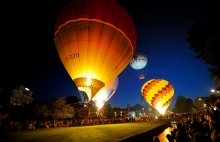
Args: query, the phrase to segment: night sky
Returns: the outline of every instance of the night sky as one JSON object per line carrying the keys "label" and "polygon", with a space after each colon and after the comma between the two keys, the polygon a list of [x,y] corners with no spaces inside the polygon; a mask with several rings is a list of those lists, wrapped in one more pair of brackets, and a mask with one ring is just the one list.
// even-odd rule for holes
{"label": "night sky", "polygon": [[[138,103],[141,104],[141,88],[144,83],[150,79],[159,78],[165,79],[173,85],[175,93],[174,98],[169,108],[173,108],[176,100],[176,97],[180,95],[194,100],[198,96],[207,96],[211,94],[210,90],[215,88],[214,84],[211,79],[207,70],[209,66],[200,60],[194,58],[196,54],[189,47],[189,43],[185,42],[188,35],[188,29],[199,20],[207,20],[220,17],[220,13],[217,1],[205,0],[207,1],[181,0],[119,0],[120,4],[125,7],[133,19],[137,30],[137,43],[136,52],[141,52],[145,53],[148,59],[146,70],[145,79],[141,80],[136,76],[133,69],[128,65],[122,73],[118,76],[119,80],[119,86],[115,94],[108,102],[114,107],[126,108],[128,103],[132,106]],[[55,47],[53,36],[55,20],[63,6],[71,0],[51,0],[45,3],[43,0],[25,2],[12,0],[8,2],[3,2],[2,5],[6,9],[1,12],[1,54],[1,74],[0,79],[1,83],[7,83],[22,84],[33,91],[33,96],[36,100],[49,99],[53,96],[57,98],[69,96],[77,96],[81,99],[74,83],[69,76],[61,62]]]}

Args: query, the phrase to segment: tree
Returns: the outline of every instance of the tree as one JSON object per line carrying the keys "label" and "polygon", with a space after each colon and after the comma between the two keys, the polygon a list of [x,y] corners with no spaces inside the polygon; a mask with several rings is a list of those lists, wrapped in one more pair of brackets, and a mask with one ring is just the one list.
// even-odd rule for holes
{"label": "tree", "polygon": [[35,117],[40,117],[41,118],[48,117],[49,113],[49,102],[45,100],[41,100],[43,101],[36,102],[36,104],[33,109],[33,111],[32,111]]}
{"label": "tree", "polygon": [[188,98],[187,99],[181,95],[179,96],[177,96],[176,103],[175,102],[175,107],[174,111],[177,112],[188,112],[192,110],[192,108],[194,108],[193,100]]}
{"label": "tree", "polygon": [[105,104],[102,109],[103,109],[106,114],[105,114],[107,118],[114,118],[115,117],[114,114],[115,116],[113,109],[110,104]]}
{"label": "tree", "polygon": [[62,119],[71,118],[73,117],[75,112],[73,107],[69,104],[67,104],[65,99],[63,98],[59,98],[57,99],[53,99],[48,102],[49,101],[42,101],[37,105],[35,106],[33,111],[35,115],[35,116],[48,117],[53,119],[54,121],[54,127],[55,125],[55,120],[58,119]]}
{"label": "tree", "polygon": [[69,104],[73,106],[77,103],[79,103],[79,98],[78,100],[77,96],[69,96],[65,98],[65,99],[67,103],[68,104]]}
{"label": "tree", "polygon": [[49,106],[50,113],[48,114],[54,119],[59,119],[59,118],[63,119],[68,118],[72,118],[74,115],[74,108],[68,104],[67,104],[65,99],[64,98],[60,98],[52,101],[50,101]]}
{"label": "tree", "polygon": [[192,99],[188,98],[186,99],[185,100],[185,111],[187,112],[191,111],[194,107],[194,103]]}
{"label": "tree", "polygon": [[214,101],[215,102],[219,96],[215,95],[213,95],[213,94],[209,96],[205,101],[205,102],[207,105],[207,107],[210,107],[210,104],[208,104],[212,101]]}
{"label": "tree", "polygon": [[214,20],[206,21],[208,20],[200,21],[190,27],[188,33],[188,38],[185,40],[190,43],[190,49],[194,50],[194,52],[199,53],[194,57],[201,60],[205,62],[205,64],[208,64],[212,66],[213,67],[208,68],[208,71],[216,76],[220,77],[220,64],[219,60],[220,50],[220,20],[218,19],[219,20]]}
{"label": "tree", "polygon": [[184,109],[184,105],[185,97],[184,97],[180,95],[181,96],[177,96],[176,102],[174,106],[175,106],[175,110],[178,112],[182,112]]}

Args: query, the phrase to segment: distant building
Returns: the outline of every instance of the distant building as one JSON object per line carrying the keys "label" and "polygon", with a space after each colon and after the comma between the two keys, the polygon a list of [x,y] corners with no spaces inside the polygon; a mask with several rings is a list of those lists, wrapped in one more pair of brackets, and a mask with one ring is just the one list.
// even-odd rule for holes
{"label": "distant building", "polygon": [[210,98],[208,97],[198,97],[194,100],[197,101],[206,100]]}
{"label": "distant building", "polygon": [[32,96],[33,92],[26,87],[25,87],[22,85],[3,84],[0,89],[1,90],[0,93],[0,104],[1,106],[4,105],[10,104],[15,106],[19,106],[28,105],[33,102],[34,98]]}
{"label": "distant building", "polygon": [[120,109],[120,116],[123,117],[128,117],[129,116],[128,113],[129,113],[128,108],[123,108],[125,109]]}
{"label": "distant building", "polygon": [[209,98],[210,97],[197,97],[195,100],[195,106],[200,109],[203,109],[208,107],[209,105],[208,103],[207,105]]}

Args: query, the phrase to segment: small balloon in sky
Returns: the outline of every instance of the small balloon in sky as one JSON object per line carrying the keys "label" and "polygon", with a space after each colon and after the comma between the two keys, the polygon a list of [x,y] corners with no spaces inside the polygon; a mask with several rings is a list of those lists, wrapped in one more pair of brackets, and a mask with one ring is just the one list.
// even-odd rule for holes
{"label": "small balloon in sky", "polygon": [[139,79],[143,80],[145,78],[146,70],[146,66],[148,61],[147,57],[144,53],[140,52],[136,52],[133,57],[130,63],[131,68],[134,69],[133,71],[135,75],[139,77]]}
{"label": "small balloon in sky", "polygon": [[166,110],[169,106],[172,101],[174,94],[174,89],[172,85],[167,81],[163,79],[152,79],[144,83],[141,89],[141,93],[144,99],[154,108],[161,114],[164,114]]}

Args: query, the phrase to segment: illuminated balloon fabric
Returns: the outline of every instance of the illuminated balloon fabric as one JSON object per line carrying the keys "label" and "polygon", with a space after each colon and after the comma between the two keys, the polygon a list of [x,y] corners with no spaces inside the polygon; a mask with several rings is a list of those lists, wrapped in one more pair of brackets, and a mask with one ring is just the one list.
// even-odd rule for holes
{"label": "illuminated balloon fabric", "polygon": [[147,60],[148,62],[146,55],[140,52],[136,52],[133,57],[130,63],[130,65],[132,68],[137,70],[142,69],[147,65]]}
{"label": "illuminated balloon fabric", "polygon": [[57,50],[61,60],[68,73],[78,88],[79,90],[87,92],[89,100],[106,84],[119,75],[129,63],[133,56],[136,46],[136,37],[137,39],[136,30],[133,21],[126,10],[114,0],[73,0],[62,9],[56,21],[54,39]]}
{"label": "illuminated balloon fabric", "polygon": [[174,89],[172,85],[167,81],[162,79],[153,79],[148,81],[142,86],[142,87],[141,91],[142,95],[147,102],[158,111],[162,114],[164,114],[166,110],[170,104],[173,98],[174,94]]}
{"label": "illuminated balloon fabric", "polygon": [[119,83],[119,82],[118,78],[115,78],[101,89],[99,91],[93,98],[92,100],[93,100],[98,108],[101,108],[114,94],[118,87]]}

